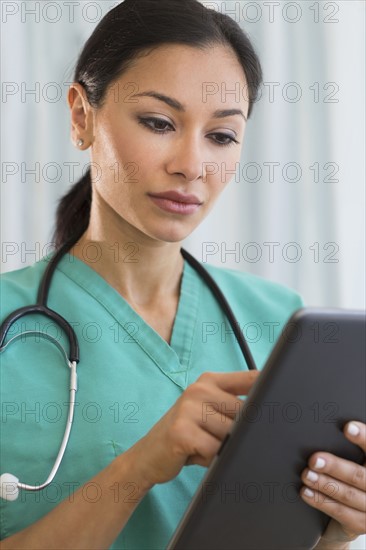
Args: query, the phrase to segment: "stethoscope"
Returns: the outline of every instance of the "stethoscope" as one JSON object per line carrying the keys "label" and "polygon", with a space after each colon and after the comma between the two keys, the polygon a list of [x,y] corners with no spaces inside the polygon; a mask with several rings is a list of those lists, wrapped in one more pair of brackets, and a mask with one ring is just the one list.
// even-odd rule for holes
{"label": "stethoscope", "polygon": [[[56,459],[49,475],[44,483],[36,486],[23,483],[13,474],[5,473],[0,476],[0,497],[10,501],[17,500],[20,490],[38,491],[48,486],[54,478],[59,468],[68,443],[74,416],[75,400],[77,388],[77,375],[76,368],[79,361],[79,346],[75,332],[69,323],[61,315],[47,307],[47,299],[53,274],[62,256],[69,251],[76,241],[72,239],[59,248],[46,268],[38,289],[37,304],[20,308],[9,314],[0,327],[0,352],[4,351],[12,342],[25,335],[35,335],[43,337],[54,343],[65,357],[66,363],[70,370],[69,406],[66,426]],[[247,343],[241,331],[233,312],[221,290],[206,269],[195,258],[182,248],[181,253],[183,257],[197,272],[203,279],[214,295],[227,317],[249,369],[256,370],[255,364]],[[25,331],[13,337],[5,343],[5,339],[11,326],[22,317],[34,313],[43,314],[51,319],[61,327],[67,336],[69,343],[69,356],[57,339],[45,333],[38,331]]]}

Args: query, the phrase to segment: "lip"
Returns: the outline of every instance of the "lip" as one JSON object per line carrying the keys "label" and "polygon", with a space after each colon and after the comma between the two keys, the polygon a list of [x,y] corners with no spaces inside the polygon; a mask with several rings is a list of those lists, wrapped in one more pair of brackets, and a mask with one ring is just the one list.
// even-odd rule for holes
{"label": "lip", "polygon": [[176,202],[186,204],[192,204],[199,205],[203,202],[195,195],[191,194],[187,194],[181,193],[175,190],[165,192],[161,193],[149,193],[149,196],[154,198],[165,199]]}
{"label": "lip", "polygon": [[177,214],[187,215],[195,213],[200,207],[202,203],[197,196],[180,193],[176,191],[167,191],[167,192],[152,194],[148,192],[148,195],[155,205],[167,212]]}

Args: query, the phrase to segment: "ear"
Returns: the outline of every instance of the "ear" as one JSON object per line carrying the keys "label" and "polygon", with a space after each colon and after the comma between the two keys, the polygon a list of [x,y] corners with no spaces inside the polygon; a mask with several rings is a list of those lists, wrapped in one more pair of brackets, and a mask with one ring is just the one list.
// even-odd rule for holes
{"label": "ear", "polygon": [[93,137],[93,111],[87,99],[84,87],[78,83],[73,83],[68,90],[68,103],[71,113],[71,138],[73,143],[76,144],[77,140],[81,138],[84,140],[84,145],[81,149],[88,148],[92,141]]}

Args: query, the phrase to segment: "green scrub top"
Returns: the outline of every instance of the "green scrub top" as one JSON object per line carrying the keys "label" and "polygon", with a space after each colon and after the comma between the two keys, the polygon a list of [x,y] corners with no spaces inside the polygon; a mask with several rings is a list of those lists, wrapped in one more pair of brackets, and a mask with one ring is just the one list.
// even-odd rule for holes
{"label": "green scrub top", "polygon": [[[146,434],[176,401],[185,389],[205,371],[226,372],[248,369],[226,317],[209,289],[190,265],[185,260],[178,307],[170,345],[137,314],[117,291],[87,264],[67,253],[61,260],[53,276],[47,305],[63,316],[74,328],[80,344],[80,357],[74,421],[68,446],[56,477],[49,487],[37,492],[22,491],[15,502],[0,500],[2,540],[38,520],[65,498],[72,499],[72,492],[84,484],[83,496],[90,501],[101,498],[98,487],[87,483],[91,478]],[[39,484],[44,482],[50,471],[62,440],[68,412],[69,370],[60,351],[48,340],[30,335],[13,342],[1,355],[1,473],[11,472],[24,483]],[[298,293],[254,275],[204,264],[225,295],[247,340],[257,367],[262,368],[284,325],[294,311],[303,306]],[[165,549],[207,468],[191,465],[183,468],[178,476],[170,482],[154,486],[142,500],[111,548],[132,550]],[[52,253],[31,266],[1,275],[2,295],[1,320],[17,308],[35,303],[40,280]],[[9,333],[8,339],[25,330],[40,330],[56,338],[68,349],[68,344],[61,330],[50,320],[38,314],[21,318]],[[125,495],[116,493],[116,487],[110,486],[116,498],[133,498],[135,488],[126,484]]]}

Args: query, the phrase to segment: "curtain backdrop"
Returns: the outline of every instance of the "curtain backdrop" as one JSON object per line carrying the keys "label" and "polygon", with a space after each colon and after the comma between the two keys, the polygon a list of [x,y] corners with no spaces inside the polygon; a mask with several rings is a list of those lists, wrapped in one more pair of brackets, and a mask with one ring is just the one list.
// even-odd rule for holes
{"label": "curtain backdrop", "polygon": [[[256,274],[291,286],[300,292],[308,305],[365,308],[365,100],[365,1],[348,0],[329,2],[300,1],[296,2],[201,2],[207,6],[230,15],[239,22],[252,39],[263,65],[264,84],[247,127],[240,168],[209,217],[185,243],[187,248],[203,261]],[[1,265],[2,271],[21,268],[32,263],[48,251],[57,200],[80,175],[89,162],[89,154],[77,151],[71,143],[69,113],[66,100],[67,85],[72,79],[74,65],[81,47],[103,15],[120,2],[62,2],[3,1],[1,5],[2,28],[1,49],[2,104]],[[365,548],[363,536],[353,543],[352,548]]]}
{"label": "curtain backdrop", "polygon": [[[289,285],[300,292],[308,305],[319,305],[364,308],[365,302],[365,236],[364,192],[365,170],[365,2],[350,0],[333,2],[202,2],[207,6],[230,15],[248,32],[259,54],[264,69],[264,83],[247,128],[240,167],[209,217],[187,240],[186,247],[203,261],[249,272]],[[75,150],[69,138],[69,113],[66,101],[67,83],[71,81],[75,62],[83,44],[103,15],[119,2],[27,2],[2,2],[2,104],[1,267],[3,271],[24,267],[46,252],[51,234],[57,200],[88,165],[90,155]],[[237,98],[226,90],[227,102]]]}

